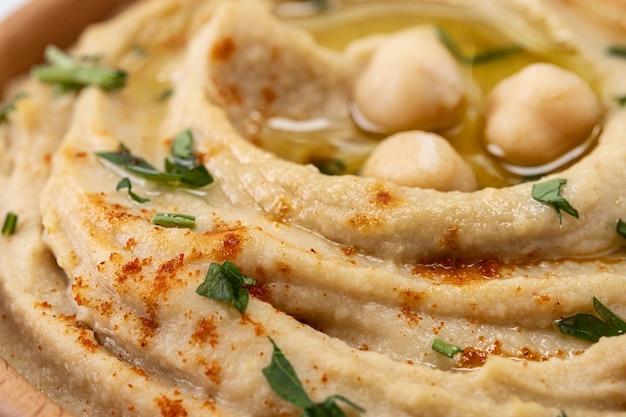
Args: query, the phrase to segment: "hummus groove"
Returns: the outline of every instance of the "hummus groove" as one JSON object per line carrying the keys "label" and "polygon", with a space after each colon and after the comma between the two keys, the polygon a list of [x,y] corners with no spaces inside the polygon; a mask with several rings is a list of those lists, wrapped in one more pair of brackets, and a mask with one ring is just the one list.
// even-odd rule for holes
{"label": "hummus groove", "polygon": [[[623,110],[611,109],[595,150],[558,176],[569,179],[564,195],[581,213],[579,220],[564,216],[561,227],[553,209],[531,199],[531,183],[467,193],[418,190],[354,176],[328,177],[313,168],[282,160],[246,142],[230,119],[239,120],[224,101],[215,77],[232,75],[244,107],[242,114],[260,109],[311,116],[337,108],[346,94],[351,65],[341,54],[321,50],[302,33],[273,19],[260,0],[225,1],[155,0],[142,3],[104,25],[90,29],[77,45],[76,53],[101,53],[112,66],[127,60],[134,43],[172,50],[171,61],[163,64],[169,75],[174,94],[165,104],[156,100],[137,107],[146,85],[133,84],[116,94],[87,89],[73,96],[56,98],[34,80],[23,80],[14,87],[31,93],[0,131],[14,159],[1,183],[4,193],[20,197],[0,204],[0,208],[20,212],[17,234],[1,240],[3,328],[16,324],[24,336],[13,347],[0,343],[24,372],[79,415],[300,415],[271,391],[261,372],[272,356],[268,335],[279,344],[316,400],[340,393],[366,409],[367,415],[516,416],[598,416],[623,414],[626,366],[624,337],[603,338],[597,345],[561,336],[553,327],[554,320],[589,309],[592,294],[624,316],[623,258],[618,252],[611,261],[600,257],[624,244],[614,228],[624,209],[620,195],[626,125]],[[172,136],[191,127],[199,150],[216,183],[198,192],[158,187],[133,177],[134,187],[152,199],[140,206],[114,188],[121,174],[102,163],[93,152],[115,149],[120,141],[154,163],[166,157]],[[194,293],[210,262],[233,261],[246,274],[259,280],[243,316],[229,305]],[[313,70],[298,72],[296,95],[290,80],[242,76],[223,67],[253,39],[252,51],[268,51],[296,69],[309,64]],[[20,359],[19,348],[35,341],[47,367],[61,380],[69,380],[67,391],[56,392]],[[468,347],[464,363],[483,365],[470,372],[451,371],[458,364],[429,349],[435,336]],[[149,223],[154,212],[190,213],[196,216],[195,230],[165,229]],[[317,92],[310,101],[301,99],[308,89]],[[555,17],[538,2],[536,12]],[[516,21],[529,16],[511,8]],[[279,40],[265,33],[291,34]],[[448,280],[446,261],[453,264]],[[614,73],[606,73],[608,87]]]}

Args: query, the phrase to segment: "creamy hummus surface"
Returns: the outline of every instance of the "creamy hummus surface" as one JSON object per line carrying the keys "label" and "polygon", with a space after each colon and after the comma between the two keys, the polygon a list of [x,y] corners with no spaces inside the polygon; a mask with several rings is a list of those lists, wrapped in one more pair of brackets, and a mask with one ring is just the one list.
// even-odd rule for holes
{"label": "creamy hummus surface", "polygon": [[[87,29],[69,53],[81,65],[114,68],[127,74],[125,86],[111,90],[90,86],[65,92],[30,75],[11,84],[2,103],[17,97],[0,128],[0,215],[17,214],[16,229],[0,236],[0,355],[48,396],[78,416],[473,416],[584,417],[626,415],[626,314],[626,231],[626,108],[626,7],[606,1],[615,13],[594,14],[595,1],[378,1],[144,0],[105,22]],[[217,281],[208,295],[199,290],[216,267],[231,265],[246,277],[241,288]],[[191,165],[205,167],[214,181],[196,185],[179,180]],[[294,369],[278,382],[269,371],[277,362],[277,348]],[[509,145],[545,137],[519,158],[507,160]],[[174,151],[183,132],[192,138],[186,159]],[[310,402],[293,401],[292,391],[306,392]],[[569,94],[550,92],[565,82]],[[132,168],[152,166],[151,176]],[[125,163],[111,162],[104,154],[124,159]],[[495,119],[513,107],[507,119]],[[556,144],[537,152],[550,139]],[[154,219],[169,214],[165,224]]]}

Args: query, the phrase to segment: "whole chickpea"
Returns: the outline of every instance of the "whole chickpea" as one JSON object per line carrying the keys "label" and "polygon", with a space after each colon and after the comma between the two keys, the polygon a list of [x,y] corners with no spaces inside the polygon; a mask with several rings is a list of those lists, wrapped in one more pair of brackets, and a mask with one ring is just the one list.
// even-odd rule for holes
{"label": "whole chickpea", "polygon": [[388,133],[414,129],[433,131],[452,126],[458,119],[464,104],[466,91],[463,78],[456,62],[446,48],[441,44],[433,31],[421,28],[416,30],[402,32],[394,36],[379,46],[372,56],[369,63],[355,82],[353,94],[356,112],[366,120],[368,125],[374,125],[379,132]]}
{"label": "whole chickpea", "polygon": [[380,142],[370,155],[361,170],[361,176],[384,179],[405,186],[436,189],[442,191],[474,191],[477,187],[475,175],[471,168],[449,143],[446,139],[436,134],[422,131],[406,131],[389,137]]}
{"label": "whole chickpea", "polygon": [[552,161],[581,144],[589,137],[600,115],[600,107],[593,91],[578,75],[552,64],[539,63],[529,65],[517,73],[501,81],[493,90],[488,98],[485,115],[485,137],[488,149],[493,153],[509,163],[522,166],[539,166]]}

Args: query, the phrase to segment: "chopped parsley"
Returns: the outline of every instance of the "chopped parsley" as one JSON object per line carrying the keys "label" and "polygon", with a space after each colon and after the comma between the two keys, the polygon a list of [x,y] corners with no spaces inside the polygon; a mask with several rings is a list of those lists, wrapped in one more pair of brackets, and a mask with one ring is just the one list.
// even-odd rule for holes
{"label": "chopped parsley", "polygon": [[172,96],[174,91],[173,88],[169,87],[168,88],[164,88],[159,94],[157,97],[157,101],[162,102],[168,99]]}
{"label": "chopped parsley", "polygon": [[432,344],[432,349],[437,352],[442,354],[450,358],[452,358],[455,354],[464,352],[464,349],[444,341],[436,337]]}
{"label": "chopped parsley", "polygon": [[62,51],[53,45],[49,45],[45,51],[45,57],[48,64],[36,67],[32,70],[35,78],[44,83],[53,84],[61,91],[65,91],[79,89],[88,86],[95,86],[105,90],[115,90],[124,87],[126,83],[127,73],[123,70],[96,65],[85,60],[76,59]]}
{"label": "chopped parsley", "polygon": [[534,184],[532,190],[532,196],[535,200],[552,206],[556,211],[559,219],[559,223],[562,224],[561,210],[562,210],[576,218],[580,217],[578,211],[570,205],[568,201],[560,195],[561,189],[567,182],[567,179],[555,178],[542,183]]}
{"label": "chopped parsley", "polygon": [[453,56],[456,60],[465,65],[475,65],[482,64],[503,58],[511,54],[521,51],[520,47],[515,45],[507,46],[486,51],[470,56],[464,54],[456,43],[445,30],[437,26],[437,34],[439,39]]}
{"label": "chopped parsley", "polygon": [[262,370],[265,377],[273,391],[284,400],[289,402],[302,410],[301,417],[346,417],[345,413],[336,403],[340,401],[355,409],[360,413],[364,413],[365,410],[346,398],[340,395],[333,395],[328,397],[325,401],[318,403],[314,403],[309,397],[305,391],[302,384],[290,363],[272,339],[269,339],[273,347],[273,352],[270,364]]}
{"label": "chopped parsley", "polygon": [[15,232],[17,226],[18,216],[18,215],[13,212],[8,212],[5,217],[5,218],[2,229],[2,235],[6,236],[13,235]]}
{"label": "chopped parsley", "polygon": [[120,143],[118,150],[114,151],[96,152],[97,156],[122,168],[131,173],[143,178],[166,185],[172,186],[198,188],[211,184],[214,180],[204,165],[198,161],[192,152],[181,157],[178,153],[181,149],[186,149],[187,146],[193,147],[193,139],[190,131],[185,131],[174,139],[172,146],[172,160],[165,158],[165,171],[163,172],[158,170],[143,158],[133,155],[127,147]]}
{"label": "chopped parsley", "polygon": [[620,106],[626,106],[626,93],[625,95],[617,96],[615,98],[616,103]]}
{"label": "chopped parsley", "polygon": [[626,59],[626,46],[618,45],[612,45],[607,48],[607,53],[615,57],[622,58]]}
{"label": "chopped parsley", "polygon": [[311,162],[322,174],[329,175],[340,175],[346,173],[346,164],[342,161],[338,159],[332,158],[312,158]]}
{"label": "chopped parsley", "polygon": [[625,238],[626,238],[626,222],[625,222],[621,219],[619,219],[616,226],[616,230],[619,235]]}
{"label": "chopped parsley", "polygon": [[560,331],[568,335],[593,342],[597,342],[602,337],[618,336],[626,332],[626,322],[616,315],[604,305],[595,297],[593,297],[593,304],[596,311],[600,318],[593,315],[582,313],[557,321],[557,325]]}
{"label": "chopped parsley", "polygon": [[150,201],[150,199],[141,197],[136,194],[132,191],[132,187],[130,179],[127,177],[123,177],[118,183],[116,187],[116,190],[118,190],[126,188],[128,189],[128,194],[131,198],[134,201],[142,204]]}
{"label": "chopped parsley", "polygon": [[28,96],[24,93],[19,93],[10,99],[4,106],[0,107],[0,124],[7,121],[9,112],[16,110],[15,109],[16,102]]}
{"label": "chopped parsley", "polygon": [[229,261],[225,261],[221,265],[217,263],[211,263],[205,277],[205,281],[197,287],[196,293],[202,296],[224,302],[229,302],[233,304],[240,313],[244,313],[247,308],[249,297],[249,292],[247,287],[256,284],[256,280],[243,275],[236,265]]}
{"label": "chopped parsley", "polygon": [[195,226],[195,216],[188,215],[184,214],[172,213],[157,213],[152,217],[151,223],[160,226],[168,228],[186,228],[193,229]]}

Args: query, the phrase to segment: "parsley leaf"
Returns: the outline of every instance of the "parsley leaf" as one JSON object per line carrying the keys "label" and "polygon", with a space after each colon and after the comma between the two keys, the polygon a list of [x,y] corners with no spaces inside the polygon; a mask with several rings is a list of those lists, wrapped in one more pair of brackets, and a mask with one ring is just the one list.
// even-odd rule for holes
{"label": "parsley leaf", "polygon": [[339,159],[329,158],[312,158],[310,162],[317,167],[320,173],[327,175],[340,175],[346,173],[346,165],[343,161]]}
{"label": "parsley leaf", "polygon": [[249,292],[247,287],[256,284],[256,280],[243,275],[237,267],[231,261],[225,261],[223,264],[211,263],[205,277],[205,281],[197,287],[196,293],[203,296],[220,301],[232,303],[241,313],[244,313],[247,307],[249,299]]}
{"label": "parsley leaf", "polygon": [[607,48],[607,53],[610,55],[620,58],[625,58],[626,60],[626,46],[625,46],[612,45]]}
{"label": "parsley leaf", "polygon": [[164,89],[158,94],[157,99],[157,101],[162,102],[168,99],[173,95],[174,91],[171,87],[169,87]]}
{"label": "parsley leaf", "polygon": [[0,107],[0,124],[7,121],[8,117],[8,115],[10,112],[15,110],[15,106],[16,102],[28,96],[24,93],[19,93],[13,97],[2,107]]}
{"label": "parsley leaf", "polygon": [[114,90],[124,87],[126,83],[127,73],[123,70],[92,65],[86,65],[89,63],[75,59],[71,56],[65,53],[53,45],[49,45],[45,51],[45,55],[48,65],[37,66],[33,70],[33,75],[41,82],[56,85],[63,91],[82,88],[88,86],[95,86],[105,90]]}
{"label": "parsley leaf", "polygon": [[616,226],[616,230],[619,235],[625,238],[626,238],[626,221],[625,223],[622,219],[618,219],[617,225]]}
{"label": "parsley leaf", "polygon": [[134,201],[142,204],[150,201],[150,199],[141,197],[136,194],[132,191],[132,187],[130,179],[127,177],[123,177],[118,183],[116,187],[116,190],[118,190],[126,188],[128,189],[128,194],[131,198]]}
{"label": "parsley leaf", "polygon": [[619,106],[626,106],[626,94],[624,95],[618,96],[614,97],[614,98],[616,102]]}
{"label": "parsley leaf", "polygon": [[468,56],[464,54],[454,40],[450,37],[448,33],[440,27],[437,27],[437,34],[439,39],[442,43],[454,57],[456,60],[465,65],[477,65],[500,59],[514,53],[521,51],[520,47],[513,45],[486,51],[480,53],[472,56]]}
{"label": "parsley leaf", "polygon": [[337,401],[341,401],[363,414],[365,410],[346,398],[340,395],[334,395],[330,396],[324,401],[319,403],[315,403],[309,398],[292,366],[282,352],[271,338],[269,339],[273,346],[273,352],[270,364],[262,370],[265,377],[273,391],[283,399],[291,403],[302,410],[301,417],[345,417],[344,411],[337,405]]}
{"label": "parsley leaf", "polygon": [[578,211],[569,204],[569,202],[560,195],[561,189],[567,182],[567,179],[555,178],[542,183],[534,184],[532,190],[532,197],[537,201],[553,206],[557,213],[559,219],[559,223],[562,224],[561,210],[562,210],[576,218],[580,217]]}
{"label": "parsley leaf", "polygon": [[[97,156],[114,164],[137,176],[166,185],[172,186],[198,188],[211,184],[213,182],[213,178],[203,164],[196,161],[195,155],[192,159],[179,158],[180,156],[173,155],[173,160],[165,159],[165,172],[161,172],[144,159],[140,157],[132,155],[128,148],[124,145],[120,143],[118,151],[95,152]],[[176,145],[176,152],[180,152],[179,148],[183,149],[183,145]],[[173,145],[177,142],[175,138]]]}
{"label": "parsley leaf", "polygon": [[5,218],[2,229],[2,235],[6,236],[13,235],[15,231],[17,224],[18,219],[18,215],[13,212],[8,212],[5,217]]}
{"label": "parsley leaf", "polygon": [[557,321],[557,325],[561,332],[575,337],[593,342],[597,342],[602,337],[618,336],[626,332],[626,322],[616,315],[605,306],[594,296],[593,301],[594,307],[600,318],[589,314],[579,314]]}
{"label": "parsley leaf", "polygon": [[164,227],[169,228],[177,227],[178,228],[186,228],[193,229],[195,226],[195,217],[190,215],[174,213],[156,213],[153,217],[151,221],[153,224]]}
{"label": "parsley leaf", "polygon": [[455,354],[464,352],[463,348],[453,345],[436,337],[431,346],[433,350],[446,356],[452,358]]}

